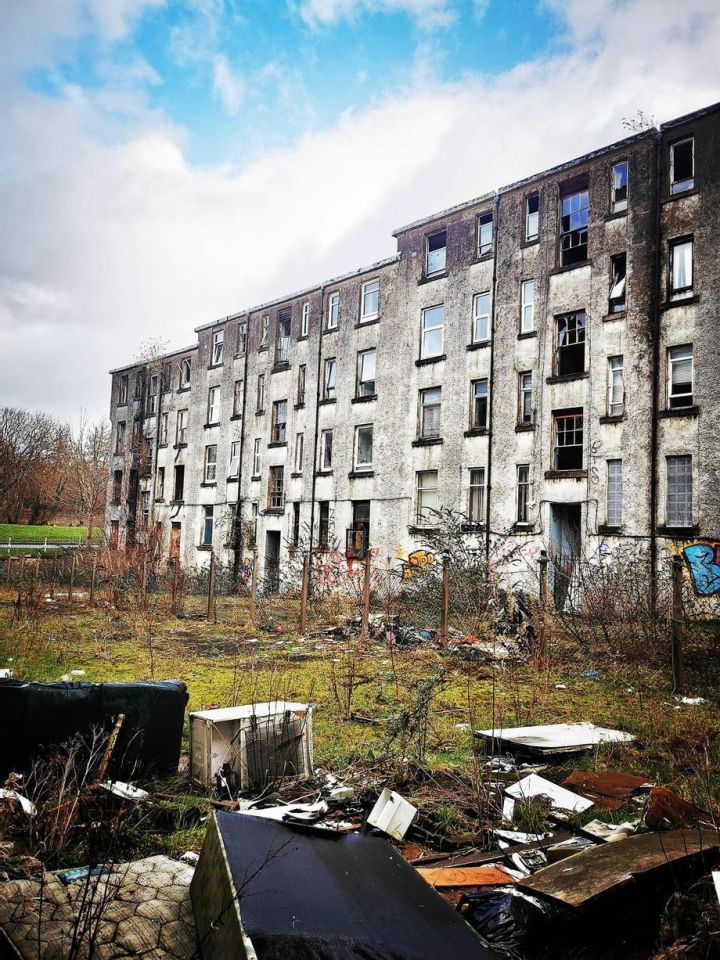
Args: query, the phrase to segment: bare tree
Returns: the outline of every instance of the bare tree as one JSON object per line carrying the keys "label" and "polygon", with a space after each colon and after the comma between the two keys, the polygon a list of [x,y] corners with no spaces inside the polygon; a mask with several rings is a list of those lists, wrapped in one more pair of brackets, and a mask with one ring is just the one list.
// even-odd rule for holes
{"label": "bare tree", "polygon": [[107,488],[110,457],[110,425],[106,420],[90,422],[84,412],[81,416],[79,427],[75,433],[68,430],[68,441],[67,460],[68,476],[65,488],[67,505],[84,521],[87,528],[87,539],[91,541],[94,527],[100,525],[104,512]]}
{"label": "bare tree", "polygon": [[62,495],[63,481],[62,471],[58,471],[63,443],[63,430],[56,420],[47,414],[6,407],[0,409],[0,514],[9,522],[18,522],[27,508],[35,522],[53,515],[59,507]]}

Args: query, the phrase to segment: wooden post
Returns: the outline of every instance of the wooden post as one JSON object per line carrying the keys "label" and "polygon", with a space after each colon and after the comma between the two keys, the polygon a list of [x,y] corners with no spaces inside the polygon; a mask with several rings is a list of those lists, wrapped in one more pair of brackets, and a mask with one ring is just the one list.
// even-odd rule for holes
{"label": "wooden post", "polygon": [[683,689],[683,644],[684,622],[682,596],[682,583],[683,571],[681,558],[675,554],[672,559],[672,609],[671,632],[671,646],[673,693],[681,693]]}
{"label": "wooden post", "polygon": [[178,581],[179,571],[179,562],[177,557],[172,560],[173,569],[171,591],[171,612],[173,616],[177,616],[178,609],[177,604]]}
{"label": "wooden post", "polygon": [[93,554],[90,589],[89,600],[90,605],[93,605],[95,600],[96,581],[97,565],[97,556]]}
{"label": "wooden post", "polygon": [[214,550],[210,551],[210,560],[208,580],[208,594],[207,617],[208,622],[215,618],[215,557]]}
{"label": "wooden post", "polygon": [[251,580],[250,613],[250,622],[253,627],[255,626],[256,614],[257,590],[257,550],[253,550],[253,564]]}
{"label": "wooden post", "polygon": [[147,548],[146,546],[143,554],[142,571],[141,602],[142,608],[146,610],[148,601],[147,598],[148,576],[148,559]]}
{"label": "wooden post", "polygon": [[68,601],[71,601],[73,596],[74,584],[76,561],[76,555],[73,553],[71,561],[71,565],[70,578],[68,589]]}
{"label": "wooden post", "polygon": [[539,560],[539,597],[541,612],[541,619],[539,645],[539,654],[543,659],[546,655],[549,644],[550,622],[549,592],[548,575],[548,556],[546,550],[541,550]]}
{"label": "wooden post", "polygon": [[360,640],[366,642],[368,638],[369,626],[370,597],[371,575],[371,554],[369,548],[367,548],[364,560],[364,574],[363,583],[362,606]]}
{"label": "wooden post", "polygon": [[442,614],[440,634],[440,639],[442,643],[448,643],[449,605],[449,556],[445,553],[443,557],[442,582]]}
{"label": "wooden post", "polygon": [[105,777],[109,763],[115,748],[125,718],[125,714],[118,714],[116,721],[107,742],[97,771],[96,782],[102,782]]}
{"label": "wooden post", "polygon": [[11,562],[11,557],[9,551],[6,558],[6,584],[9,584],[10,580]]}
{"label": "wooden post", "polygon": [[305,553],[303,557],[302,582],[301,593],[300,620],[299,632],[301,636],[305,635],[307,620],[308,591],[309,587],[309,570],[310,562],[309,553]]}

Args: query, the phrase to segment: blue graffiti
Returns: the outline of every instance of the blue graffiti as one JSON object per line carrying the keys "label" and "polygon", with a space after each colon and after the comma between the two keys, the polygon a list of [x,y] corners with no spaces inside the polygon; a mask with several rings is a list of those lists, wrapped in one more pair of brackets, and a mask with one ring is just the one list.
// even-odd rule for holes
{"label": "blue graffiti", "polygon": [[690,571],[695,591],[698,595],[707,596],[720,592],[720,543],[708,542],[698,542],[683,547],[682,554]]}

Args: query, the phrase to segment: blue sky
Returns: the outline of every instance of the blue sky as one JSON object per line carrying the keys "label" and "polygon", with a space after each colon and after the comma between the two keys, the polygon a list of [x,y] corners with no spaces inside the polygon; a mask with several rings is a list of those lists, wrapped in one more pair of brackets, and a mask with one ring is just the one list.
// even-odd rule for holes
{"label": "blue sky", "polygon": [[174,348],[194,341],[194,327],[390,255],[395,251],[393,228],[626,136],[623,120],[640,111],[661,121],[720,100],[720,4],[713,0],[464,0],[2,0],[0,39],[0,214],[6,241],[0,248],[0,404],[42,409],[76,420],[82,408],[99,417],[108,411],[109,368],[131,361],[144,338],[155,335]]}

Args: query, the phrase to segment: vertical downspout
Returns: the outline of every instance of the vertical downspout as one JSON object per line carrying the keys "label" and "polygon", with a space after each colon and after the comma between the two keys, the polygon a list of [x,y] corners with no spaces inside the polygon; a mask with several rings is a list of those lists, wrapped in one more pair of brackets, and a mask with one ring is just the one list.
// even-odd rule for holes
{"label": "vertical downspout", "polygon": [[491,320],[490,364],[489,378],[490,390],[488,413],[489,432],[488,443],[486,498],[485,544],[486,556],[486,563],[489,559],[491,538],[490,520],[491,514],[490,508],[491,492],[492,443],[494,435],[493,422],[493,405],[495,388],[494,379],[495,333],[495,312],[497,277],[497,263],[499,224],[499,194],[496,194],[494,201],[493,222],[493,264],[492,287]]}
{"label": "vertical downspout", "polygon": [[243,544],[242,525],[242,506],[243,500],[242,493],[244,448],[245,438],[245,429],[247,417],[247,384],[250,326],[250,315],[246,314],[245,348],[243,372],[243,391],[241,429],[237,497],[234,521],[233,540],[233,581],[237,582],[240,574]]}
{"label": "vertical downspout", "polygon": [[[319,320],[316,383],[315,420],[313,444],[311,499],[310,529],[309,546],[309,560],[311,561],[313,549],[316,483],[318,456],[319,405],[321,396],[322,354],[322,342],[324,318],[324,296],[325,284],[320,285],[320,313]],[[308,588],[310,588],[312,573],[312,562],[309,562],[308,573]]]}
{"label": "vertical downspout", "polygon": [[654,138],[655,148],[655,170],[653,204],[654,208],[654,256],[653,285],[651,299],[652,333],[653,340],[652,359],[652,397],[650,491],[650,538],[651,612],[655,615],[657,604],[657,509],[658,465],[658,403],[660,352],[660,321],[659,298],[662,280],[660,247],[661,239],[661,215],[660,200],[661,196],[662,158],[661,148],[662,134],[657,130]]}

